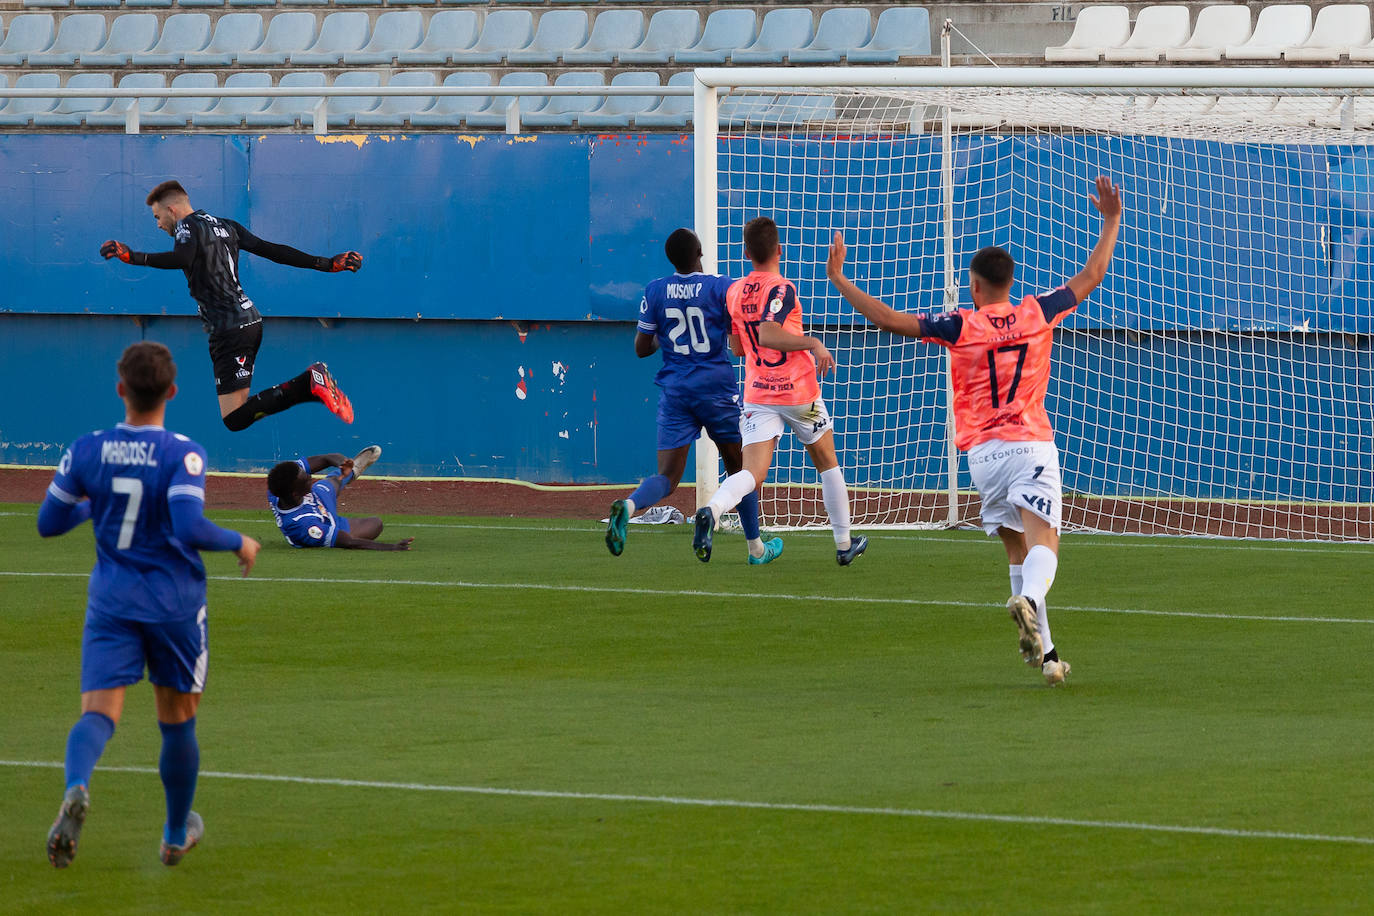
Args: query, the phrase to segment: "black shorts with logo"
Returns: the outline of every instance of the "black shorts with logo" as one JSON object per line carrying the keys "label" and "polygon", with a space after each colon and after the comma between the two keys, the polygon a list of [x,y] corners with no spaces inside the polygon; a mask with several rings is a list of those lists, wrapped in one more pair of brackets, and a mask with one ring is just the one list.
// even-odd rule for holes
{"label": "black shorts with logo", "polygon": [[256,356],[262,340],[262,321],[250,325],[227,331],[212,333],[209,339],[209,350],[215,376],[216,394],[222,395],[250,387]]}

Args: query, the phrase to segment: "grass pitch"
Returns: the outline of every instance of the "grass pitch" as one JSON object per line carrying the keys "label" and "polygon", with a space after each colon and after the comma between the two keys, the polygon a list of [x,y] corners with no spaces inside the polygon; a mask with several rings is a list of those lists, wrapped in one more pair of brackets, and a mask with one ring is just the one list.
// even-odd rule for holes
{"label": "grass pitch", "polygon": [[210,681],[198,724],[203,770],[195,806],[207,820],[206,841],[175,870],[156,860],[163,809],[151,689],[137,685],[92,783],[93,808],[73,867],[58,873],[44,859],[43,840],[61,797],[63,746],[77,710],[80,629],[93,550],[88,527],[45,543],[34,532],[34,506],[0,506],[0,665],[7,691],[0,720],[0,910],[7,912],[375,912],[409,908],[471,912],[1368,912],[1374,868],[1374,670],[1367,659],[1374,634],[1374,547],[1066,536],[1050,608],[1056,642],[1073,667],[1069,687],[1050,691],[1018,658],[1001,546],[972,533],[879,532],[854,567],[837,568],[828,533],[785,535],[786,554],[770,567],[746,567],[738,535],[721,535],[709,566],[692,557],[690,526],[632,526],[625,556],[611,558],[590,523],[392,518],[388,534],[418,538],[411,554],[291,550],[264,513],[217,513],[218,520],[264,541],[254,577],[236,581],[232,555],[210,555]]}

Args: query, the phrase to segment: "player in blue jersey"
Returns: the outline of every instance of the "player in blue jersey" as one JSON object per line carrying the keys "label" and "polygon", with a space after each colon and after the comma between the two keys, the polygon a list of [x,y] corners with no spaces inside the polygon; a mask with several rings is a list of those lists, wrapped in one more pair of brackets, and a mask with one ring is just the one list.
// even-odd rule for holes
{"label": "player in blue jersey", "polygon": [[[730,322],[724,299],[732,279],[703,272],[701,242],[692,231],[680,227],[667,238],[664,251],[677,272],[649,283],[642,299],[635,343],[635,354],[642,359],[660,350],[664,361],[654,380],[661,390],[657,414],[658,474],[644,479],[628,497],[612,502],[605,539],[612,556],[623,553],[629,518],[669,496],[677,487],[685,470],[688,452],[703,427],[718,449],[727,473],[734,474],[742,468],[739,397],[735,370],[728,344]],[[748,545],[748,562],[753,565],[769,563],[784,551],[780,537],[763,542],[759,527],[758,494],[751,491],[737,506]]]}
{"label": "player in blue jersey", "polygon": [[[288,543],[297,548],[330,547],[392,551],[409,550],[413,537],[395,543],[378,543],[376,539],[384,529],[381,519],[374,517],[349,519],[338,513],[337,502],[340,491],[377,460],[383,450],[373,444],[351,459],[337,453],[306,457],[277,464],[268,475],[268,500],[278,526]],[[336,469],[318,482],[310,475],[329,468]]]}
{"label": "player in blue jersey", "polygon": [[90,518],[94,528],[97,558],[89,583],[81,662],[81,713],[68,738],[65,757],[66,789],[58,817],[47,837],[47,853],[52,865],[62,869],[71,863],[89,807],[89,777],[122,716],[126,687],[142,679],[145,665],[154,688],[162,745],[159,768],[165,791],[167,815],[159,854],[164,865],[175,865],[204,836],[203,820],[191,808],[200,762],[194,722],[207,675],[208,645],[205,571],[199,550],[234,551],[245,576],[251,571],[260,545],[253,538],[219,527],[203,517],[206,453],[198,444],[163,427],[166,403],[175,393],[175,365],[166,346],[146,341],[128,346],[119,362],[117,391],[127,407],[124,423],[80,437],[64,454],[38,514],[38,531],[44,538],[63,534]]}

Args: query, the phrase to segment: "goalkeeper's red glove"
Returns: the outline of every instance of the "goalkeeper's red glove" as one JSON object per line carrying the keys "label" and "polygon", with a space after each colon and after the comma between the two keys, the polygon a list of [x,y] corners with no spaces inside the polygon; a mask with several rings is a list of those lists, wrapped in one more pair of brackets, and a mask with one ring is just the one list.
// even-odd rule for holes
{"label": "goalkeeper's red glove", "polygon": [[100,254],[106,259],[117,258],[125,263],[131,263],[131,252],[127,245],[121,242],[114,240],[108,240],[101,245]]}
{"label": "goalkeeper's red glove", "polygon": [[334,256],[330,263],[329,272],[349,271],[356,272],[362,267],[362,255],[355,251],[348,251]]}

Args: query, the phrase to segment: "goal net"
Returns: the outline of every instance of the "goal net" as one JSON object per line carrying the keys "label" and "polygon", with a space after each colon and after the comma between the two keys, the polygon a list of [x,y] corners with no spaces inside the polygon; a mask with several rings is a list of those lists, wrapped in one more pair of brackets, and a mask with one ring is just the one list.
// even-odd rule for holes
{"label": "goal net", "polygon": [[[1374,73],[1363,71],[1236,70],[836,70],[698,70],[696,133],[697,222],[709,262],[733,277],[749,272],[741,240],[743,223],[761,214],[778,221],[783,249],[782,272],[797,284],[808,326],[834,353],[840,368],[821,388],[835,421],[837,450],[851,493],[854,526],[941,526],[976,523],[979,508],[963,456],[954,450],[944,349],[878,332],[853,311],[825,280],[827,249],[834,232],[844,233],[850,277],[898,310],[931,313],[972,305],[967,292],[967,261],[983,245],[1003,245],[1018,261],[1013,299],[1055,288],[1081,269],[1102,224],[1088,197],[1096,175],[1111,175],[1122,188],[1126,208],[1119,242],[1105,282],[1058,330],[1047,404],[1061,454],[1067,530],[1368,541],[1374,538],[1374,88]],[[825,526],[816,471],[791,435],[783,437],[762,495],[766,526]],[[1055,79],[1091,78],[1099,85],[1044,87]],[[1150,86],[1152,81],[1209,80],[1214,85]],[[710,491],[714,455],[697,475]],[[940,75],[969,85],[938,85]]]}

